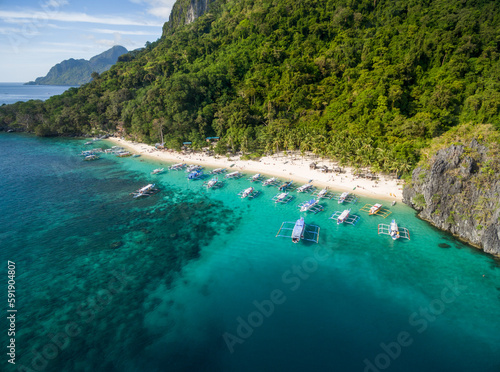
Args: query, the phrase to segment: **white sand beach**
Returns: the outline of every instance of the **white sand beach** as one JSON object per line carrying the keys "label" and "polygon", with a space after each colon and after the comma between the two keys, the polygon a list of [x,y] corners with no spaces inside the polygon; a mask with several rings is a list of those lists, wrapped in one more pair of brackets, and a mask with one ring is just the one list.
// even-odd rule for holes
{"label": "white sand beach", "polygon": [[315,169],[310,169],[310,164],[313,160],[318,166],[327,165],[331,170],[332,166],[328,160],[303,158],[299,155],[293,156],[280,156],[276,155],[263,157],[258,160],[240,160],[238,155],[229,158],[225,156],[208,156],[204,153],[184,153],[166,150],[158,150],[153,146],[129,141],[115,137],[111,137],[107,139],[114,144],[125,148],[135,154],[166,162],[194,164],[216,168],[229,168],[249,173],[260,173],[264,175],[274,176],[284,180],[293,180],[299,183],[306,183],[310,180],[317,187],[328,187],[335,191],[348,191],[360,195],[392,201],[402,201],[402,195],[403,181],[394,179],[388,176],[379,174],[377,180],[358,177],[353,174],[354,168],[342,167],[343,173],[325,173]]}

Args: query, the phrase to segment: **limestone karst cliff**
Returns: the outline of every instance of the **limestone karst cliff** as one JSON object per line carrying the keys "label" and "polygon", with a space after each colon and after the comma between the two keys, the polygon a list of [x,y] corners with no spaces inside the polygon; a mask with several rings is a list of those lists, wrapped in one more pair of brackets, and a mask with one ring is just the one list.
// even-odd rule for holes
{"label": "limestone karst cliff", "polygon": [[196,19],[206,13],[209,9],[209,5],[215,1],[213,0],[178,0],[174,5],[168,21],[163,27],[163,33],[164,35],[173,31],[176,27],[184,25],[191,23]]}
{"label": "limestone karst cliff", "polygon": [[495,140],[484,141],[485,136],[479,132],[471,138],[466,135],[467,141],[458,141],[436,151],[428,160],[424,162],[413,171],[412,180],[405,188],[403,194],[404,202],[412,206],[419,211],[419,217],[429,221],[437,227],[449,232],[474,245],[480,247],[486,252],[500,255],[500,165],[496,159],[499,145]]}

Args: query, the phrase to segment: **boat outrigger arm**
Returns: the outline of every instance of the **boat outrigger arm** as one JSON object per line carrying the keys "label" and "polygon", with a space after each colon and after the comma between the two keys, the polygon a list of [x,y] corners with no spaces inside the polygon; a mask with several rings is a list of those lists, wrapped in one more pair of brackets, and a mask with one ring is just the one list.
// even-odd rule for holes
{"label": "boat outrigger arm", "polygon": [[225,176],[225,178],[239,178],[243,176],[243,174],[238,171],[234,171],[236,172],[227,173]]}
{"label": "boat outrigger arm", "polygon": [[256,196],[260,194],[260,191],[256,190],[252,187],[250,187],[238,193],[238,197],[239,195],[242,199],[245,198],[252,199],[256,197]]}
{"label": "boat outrigger arm", "polygon": [[314,191],[312,195],[313,196],[317,197],[319,199],[325,198],[326,199],[332,199],[335,195],[334,193],[328,190],[328,187],[325,188],[320,190],[318,190]]}
{"label": "boat outrigger arm", "polygon": [[324,210],[324,206],[321,205],[317,203],[319,203],[319,199],[312,199],[299,204],[298,206],[301,212],[311,212],[316,214],[317,213]]}
{"label": "boat outrigger arm", "polygon": [[259,173],[257,174],[256,174],[252,176],[250,176],[247,180],[251,181],[252,182],[260,181],[262,178],[261,174]]}
{"label": "boat outrigger arm", "polygon": [[296,191],[299,192],[307,192],[305,193],[311,192],[315,190],[315,187],[310,183],[303,185],[297,188]]}
{"label": "boat outrigger arm", "polygon": [[223,186],[223,182],[218,180],[218,177],[214,177],[208,181],[206,181],[202,184],[207,187],[207,189],[211,188],[215,189],[219,188]]}
{"label": "boat outrigger arm", "polygon": [[301,240],[317,243],[319,242],[319,237],[320,227],[316,225],[309,225],[305,224],[304,220],[305,219],[301,218],[295,222],[287,221],[283,222],[276,236],[277,237],[291,238],[293,243],[297,243]]}
{"label": "boat outrigger arm", "polygon": [[199,170],[195,171],[194,171],[188,174],[187,178],[190,180],[196,180],[204,177],[203,171]]}
{"label": "boat outrigger arm", "polygon": [[358,199],[356,195],[348,192],[343,192],[345,193],[340,193],[334,196],[334,200],[335,198],[337,200],[339,204],[346,203],[356,203]]}
{"label": "boat outrigger arm", "polygon": [[273,177],[271,178],[269,178],[263,181],[262,184],[264,186],[268,186],[276,184],[278,182],[277,178]]}
{"label": "boat outrigger arm", "polygon": [[[391,225],[383,224],[379,224],[378,227],[378,232],[379,236],[381,234],[388,235],[394,238],[392,234],[390,233],[392,232]],[[408,229],[403,227],[397,227],[398,237],[398,238],[402,238],[410,240],[410,234]]]}
{"label": "boat outrigger arm", "polygon": [[361,211],[368,212],[369,215],[376,215],[381,216],[385,218],[391,214],[392,212],[386,208],[382,207],[382,205],[378,203],[374,205],[369,204],[365,204],[362,208],[360,208]]}
{"label": "boat outrigger arm", "polygon": [[178,163],[173,165],[168,168],[170,170],[180,170],[186,167],[186,164],[182,163]]}
{"label": "boat outrigger arm", "polygon": [[[344,213],[345,211],[346,210],[342,211],[337,211],[332,214],[330,218],[330,219],[335,220],[336,220],[338,224],[341,223],[346,223],[354,225],[360,220],[359,216],[348,213]],[[345,214],[346,215],[348,216],[346,218]]]}
{"label": "boat outrigger arm", "polygon": [[283,192],[276,194],[272,199],[275,203],[279,203],[286,204],[292,200],[293,198],[293,196],[288,192]]}
{"label": "boat outrigger arm", "polygon": [[145,186],[130,194],[135,198],[141,197],[144,196],[149,196],[154,194],[158,192],[159,191],[155,186],[155,184],[149,184]]}
{"label": "boat outrigger arm", "polygon": [[293,181],[289,181],[282,183],[278,188],[279,191],[285,191],[291,189],[293,184]]}

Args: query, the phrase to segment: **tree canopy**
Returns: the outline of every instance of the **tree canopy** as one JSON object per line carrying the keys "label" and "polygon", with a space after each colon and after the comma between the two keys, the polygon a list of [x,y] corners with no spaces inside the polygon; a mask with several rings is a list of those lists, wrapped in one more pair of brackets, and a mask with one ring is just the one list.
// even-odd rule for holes
{"label": "tree canopy", "polygon": [[500,5],[495,0],[395,0],[390,2],[373,0],[215,0],[204,15],[186,26],[172,18],[177,27],[165,27],[163,36],[140,51],[121,56],[117,64],[90,83],[43,102],[33,101],[0,107],[0,126],[17,127],[43,135],[112,131],[119,127],[138,140],[154,143],[163,135],[167,146],[178,147],[184,140],[200,144],[205,136],[221,136],[220,146],[236,151],[253,152],[284,150],[314,151],[319,155],[333,157],[342,163],[372,167],[376,170],[406,172],[411,170],[430,141],[462,123],[489,124],[500,130]]}

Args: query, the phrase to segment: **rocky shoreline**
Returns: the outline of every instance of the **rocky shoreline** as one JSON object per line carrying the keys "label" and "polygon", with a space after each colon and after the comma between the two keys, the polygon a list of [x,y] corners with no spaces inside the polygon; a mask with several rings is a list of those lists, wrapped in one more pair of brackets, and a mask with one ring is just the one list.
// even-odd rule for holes
{"label": "rocky shoreline", "polygon": [[489,149],[474,139],[469,145],[455,144],[440,150],[432,157],[430,162],[415,169],[412,174],[412,182],[406,185],[403,191],[403,202],[411,206],[419,212],[419,217],[429,222],[441,230],[447,231],[470,244],[480,248],[489,254],[500,255],[500,183],[498,170],[499,164],[491,155]]}

